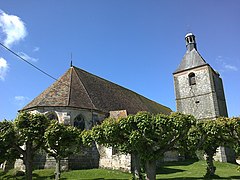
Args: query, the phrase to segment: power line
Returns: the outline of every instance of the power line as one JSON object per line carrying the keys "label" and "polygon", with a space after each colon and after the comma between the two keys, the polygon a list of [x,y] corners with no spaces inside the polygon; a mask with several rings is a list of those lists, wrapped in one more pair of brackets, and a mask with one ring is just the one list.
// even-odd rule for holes
{"label": "power line", "polygon": [[50,75],[50,74],[39,68],[30,62],[23,58],[23,57],[16,53],[12,50],[10,49],[0,42],[0,45],[4,48],[10,52],[14,55],[18,57],[18,58],[22,60],[31,66],[47,76],[57,81],[58,80],[54,77]]}

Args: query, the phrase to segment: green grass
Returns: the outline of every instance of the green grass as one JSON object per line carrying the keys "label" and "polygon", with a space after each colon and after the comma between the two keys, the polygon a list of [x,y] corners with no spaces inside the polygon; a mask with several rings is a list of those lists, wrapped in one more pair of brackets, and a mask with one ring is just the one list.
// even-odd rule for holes
{"label": "green grass", "polygon": [[[157,179],[163,179],[168,180],[166,179],[179,180],[186,179],[188,180],[203,179],[204,173],[205,175],[206,165],[205,161],[199,161],[195,162],[174,162],[164,163],[157,171]],[[109,170],[103,169],[92,169],[90,170],[76,170],[63,172],[61,176],[61,180],[74,180],[83,179],[87,180],[119,179],[131,179],[131,174],[118,171]],[[240,179],[240,172],[236,171],[238,166],[234,164],[226,163],[214,162],[215,166],[217,167],[216,172],[216,178],[212,179]],[[46,169],[44,170],[35,170],[33,173],[33,179],[46,180],[54,179],[54,169]],[[12,179],[22,180],[25,178],[20,176],[15,176],[15,170],[11,170],[5,174],[3,171],[0,171],[0,179],[7,179],[11,180]]]}
{"label": "green grass", "polygon": [[[196,162],[184,162],[170,163],[166,163],[159,169],[158,170],[157,175],[157,179],[165,179],[165,180],[169,179],[176,180],[187,179],[191,180],[198,179],[205,179],[203,178],[206,172],[206,162],[204,161],[198,161]],[[240,179],[240,174],[237,170],[238,165],[234,164],[227,163],[213,162],[216,167],[216,173],[215,171],[216,177],[212,179]]]}
{"label": "green grass", "polygon": [[[77,179],[86,180],[98,180],[109,179],[107,180],[114,179],[129,179],[131,176],[131,174],[118,171],[103,169],[92,169],[88,170],[74,170],[70,171],[62,172],[61,176],[61,180],[79,180]],[[43,170],[35,170],[33,173],[33,179],[38,180],[47,180],[54,179],[54,170],[52,169],[45,169]],[[26,179],[22,176],[15,176],[16,173],[15,170],[10,170],[9,172],[5,173],[2,171],[0,171],[0,179],[7,179],[11,180],[15,179],[19,180],[23,180]]]}

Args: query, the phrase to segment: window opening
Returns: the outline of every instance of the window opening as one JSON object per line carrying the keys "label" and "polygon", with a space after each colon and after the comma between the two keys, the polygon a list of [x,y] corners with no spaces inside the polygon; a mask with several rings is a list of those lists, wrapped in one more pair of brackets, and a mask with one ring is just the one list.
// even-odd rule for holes
{"label": "window opening", "polygon": [[48,112],[46,115],[46,117],[50,120],[54,120],[58,121],[58,117],[56,113],[54,112]]}
{"label": "window opening", "polygon": [[194,73],[191,73],[188,75],[189,79],[189,83],[190,87],[191,85],[195,85],[196,83],[196,78]]}
{"label": "window opening", "polygon": [[82,130],[86,129],[85,128],[85,121],[82,115],[81,114],[77,116],[74,120],[74,127],[76,127]]}

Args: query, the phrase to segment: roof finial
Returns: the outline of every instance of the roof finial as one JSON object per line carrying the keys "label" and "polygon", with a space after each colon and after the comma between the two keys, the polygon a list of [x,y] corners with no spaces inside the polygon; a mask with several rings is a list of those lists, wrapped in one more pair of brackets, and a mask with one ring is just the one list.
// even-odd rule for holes
{"label": "roof finial", "polygon": [[71,54],[71,58],[70,67],[73,67],[72,62],[72,52]]}
{"label": "roof finial", "polygon": [[186,45],[188,51],[192,51],[190,50],[195,49],[197,50],[195,37],[193,33],[189,32],[191,33],[187,33],[185,37]]}

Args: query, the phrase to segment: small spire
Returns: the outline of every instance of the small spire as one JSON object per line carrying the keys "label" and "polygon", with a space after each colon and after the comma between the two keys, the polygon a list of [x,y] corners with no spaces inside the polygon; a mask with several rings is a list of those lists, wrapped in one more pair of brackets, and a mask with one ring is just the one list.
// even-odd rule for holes
{"label": "small spire", "polygon": [[186,45],[186,46],[189,52],[190,51],[193,49],[196,49],[197,50],[195,37],[193,33],[189,32],[191,33],[187,33],[185,37]]}

